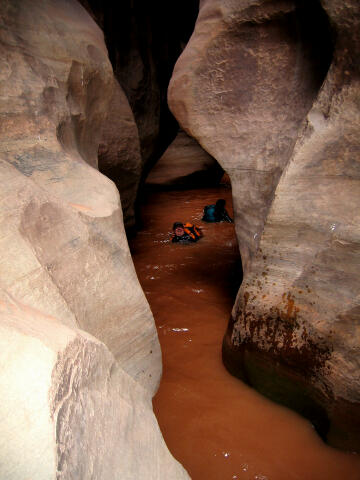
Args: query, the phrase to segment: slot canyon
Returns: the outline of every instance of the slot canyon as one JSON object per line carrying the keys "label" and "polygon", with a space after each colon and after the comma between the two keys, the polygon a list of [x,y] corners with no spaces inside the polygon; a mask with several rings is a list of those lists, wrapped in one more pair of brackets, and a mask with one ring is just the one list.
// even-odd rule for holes
{"label": "slot canyon", "polygon": [[[0,0],[0,365],[0,480],[186,480],[360,480],[360,63],[360,5],[358,0],[190,0],[183,2],[127,0],[119,2],[95,0]],[[190,244],[172,242],[174,222],[189,222],[199,227],[202,238]],[[204,207],[224,198],[232,222],[204,222]]]}

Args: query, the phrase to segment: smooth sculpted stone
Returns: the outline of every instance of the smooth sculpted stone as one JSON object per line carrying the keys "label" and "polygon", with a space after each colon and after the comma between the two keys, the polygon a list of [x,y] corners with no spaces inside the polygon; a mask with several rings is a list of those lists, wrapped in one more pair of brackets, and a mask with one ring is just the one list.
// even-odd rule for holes
{"label": "smooth sculpted stone", "polygon": [[113,182],[97,171],[97,153],[103,124],[112,95],[113,76],[101,30],[78,2],[70,0],[5,0],[0,3],[0,183],[0,281],[1,349],[0,404],[2,424],[0,477],[6,479],[43,478],[80,479],[187,478],[186,473],[167,452],[152,413],[150,400],[157,388],[161,372],[161,353],[152,315],[135,273],[124,230],[119,194]]}
{"label": "smooth sculpted stone", "polygon": [[[1,246],[6,258],[13,259],[1,263],[0,277],[3,286],[20,300],[26,295],[26,303],[42,309],[48,292],[52,292],[51,309],[65,308],[67,319],[106,343],[125,368],[128,363],[132,375],[154,391],[159,380],[160,368],[160,351],[151,313],[136,277],[124,232],[118,191],[112,182],[91,166],[97,163],[96,155],[107,107],[112,95],[113,75],[100,29],[82,7],[75,2],[49,1],[45,3],[19,0],[2,2],[2,56],[6,78],[2,79],[0,113],[2,117],[0,149],[2,187],[0,193],[1,203],[7,207],[1,209]],[[151,372],[146,372],[151,363]]]}
{"label": "smooth sculpted stone", "polygon": [[360,8],[358,2],[329,2],[323,4],[337,29],[337,41],[334,59],[325,82],[309,114],[293,155],[278,185],[255,258],[240,290],[224,344],[224,359],[230,370],[245,377],[261,391],[275,399],[296,409],[312,420],[322,436],[331,444],[345,449],[360,451],[360,320],[359,294],[360,216],[358,207],[360,200],[360,115],[358,99],[360,92],[358,62],[360,42],[359,29]]}
{"label": "smooth sculpted stone", "polygon": [[193,187],[199,185],[213,185],[218,184],[221,178],[223,171],[215,159],[204,150],[194,139],[190,137],[183,131],[179,131],[175,139],[155,165],[151,170],[146,180],[146,184],[159,187],[170,186],[180,186]]}
{"label": "smooth sculpted stone", "polygon": [[113,180],[119,190],[120,194],[123,213],[124,223],[126,227],[133,227],[135,223],[135,217],[134,206],[138,191],[139,183],[142,171],[142,163],[138,133],[138,130],[130,107],[127,99],[121,87],[118,82],[114,79],[114,87],[112,96],[107,113],[107,116],[102,128],[102,134],[99,147],[98,158],[99,170],[108,177]]}
{"label": "smooth sculpted stone", "polygon": [[[334,446],[360,451],[360,389],[359,258],[360,142],[359,88],[360,6],[357,0],[308,2],[307,8],[291,1],[243,2],[203,0],[193,37],[176,65],[169,91],[170,105],[183,128],[196,138],[205,149],[215,157],[232,179],[236,226],[244,267],[244,280],[238,295],[224,343],[223,356],[229,370],[248,381],[266,395],[297,410],[313,421],[320,434]],[[329,36],[327,15],[333,30]]]}
{"label": "smooth sculpted stone", "polygon": [[[202,147],[216,159],[231,178],[237,231],[245,271],[258,246],[260,237],[279,177],[290,156],[297,137],[299,128],[317,93],[329,64],[329,52],[326,17],[314,1],[312,6],[298,8],[293,0],[254,1],[214,0],[202,0],[200,4],[200,10],[194,33],[177,63],[169,86],[168,97],[170,108],[184,130],[199,141]],[[317,49],[312,48],[312,41],[317,42]]]}
{"label": "smooth sculpted stone", "polygon": [[40,480],[99,479],[118,479],[131,480],[140,478],[185,480],[188,476],[182,467],[172,459],[162,437],[153,412],[150,393],[120,368],[118,363],[105,345],[83,331],[65,326],[57,319],[16,301],[0,288],[0,395],[1,436],[0,441],[0,477],[7,480],[34,479]]}

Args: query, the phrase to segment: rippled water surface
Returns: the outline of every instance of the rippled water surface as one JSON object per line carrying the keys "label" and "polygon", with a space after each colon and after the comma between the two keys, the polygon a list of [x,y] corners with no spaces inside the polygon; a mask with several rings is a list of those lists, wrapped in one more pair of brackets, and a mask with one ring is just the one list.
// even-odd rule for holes
{"label": "rippled water surface", "polygon": [[[309,423],[294,413],[267,400],[227,372],[221,361],[221,345],[241,275],[241,269],[234,229],[232,224],[207,224],[201,221],[203,206],[214,202],[219,198],[225,198],[231,215],[231,191],[226,188],[157,192],[148,195],[142,210],[144,227],[131,242],[131,249],[138,276],[154,314],[163,354],[163,376],[160,388],[152,403],[161,429],[170,451],[184,466],[194,480],[231,480],[235,479],[272,480],[360,480],[360,459],[358,455],[340,452],[323,444]],[[170,244],[171,225],[176,221],[190,221],[202,226],[204,237],[196,244],[188,245]]]}

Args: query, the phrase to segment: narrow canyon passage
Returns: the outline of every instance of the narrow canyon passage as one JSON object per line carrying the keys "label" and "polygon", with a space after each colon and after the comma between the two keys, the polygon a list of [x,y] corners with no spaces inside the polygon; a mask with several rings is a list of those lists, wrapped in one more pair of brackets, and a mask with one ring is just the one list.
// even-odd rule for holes
{"label": "narrow canyon passage", "polygon": [[[142,209],[143,227],[130,244],[137,273],[155,318],[163,354],[163,376],[159,391],[153,401],[154,409],[166,442],[171,452],[186,468],[193,480],[255,479],[260,480],[360,480],[360,459],[358,455],[338,451],[323,444],[310,424],[296,414],[269,401],[228,373],[221,362],[221,346],[241,274],[241,268],[234,228],[232,224],[207,224],[201,221],[203,206],[225,197],[231,215],[231,190],[225,187],[183,191],[165,191],[148,193]],[[204,237],[196,244],[188,245],[170,244],[170,227],[176,221],[190,221],[202,226]]]}

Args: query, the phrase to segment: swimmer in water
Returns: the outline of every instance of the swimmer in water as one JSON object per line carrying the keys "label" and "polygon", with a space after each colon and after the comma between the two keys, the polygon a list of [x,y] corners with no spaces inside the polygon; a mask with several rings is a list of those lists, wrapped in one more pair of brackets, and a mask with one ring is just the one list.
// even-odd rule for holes
{"label": "swimmer in water", "polygon": [[217,222],[226,222],[233,223],[233,221],[225,208],[226,201],[223,199],[218,199],[216,204],[208,205],[204,207],[204,214],[202,219],[203,221],[212,223]]}
{"label": "swimmer in water", "polygon": [[184,224],[180,222],[175,222],[173,226],[172,242],[175,243],[179,242],[182,243],[193,243],[198,241],[202,237],[202,233],[198,227],[190,223],[186,223]]}

